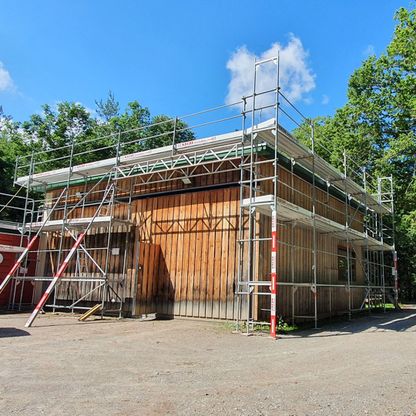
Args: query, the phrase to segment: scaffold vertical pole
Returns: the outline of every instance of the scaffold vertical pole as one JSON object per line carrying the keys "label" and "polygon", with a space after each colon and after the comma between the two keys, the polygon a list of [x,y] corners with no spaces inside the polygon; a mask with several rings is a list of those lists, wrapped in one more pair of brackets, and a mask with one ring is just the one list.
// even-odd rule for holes
{"label": "scaffold vertical pole", "polygon": [[317,244],[316,221],[316,187],[315,164],[315,130],[313,122],[310,123],[311,133],[312,162],[312,222],[313,220],[312,229],[312,244],[313,266],[312,264],[313,272],[313,287],[312,289],[314,301],[314,322],[315,330],[318,326],[318,312],[317,295],[318,297],[317,288]]}
{"label": "scaffold vertical pole", "polygon": [[[369,244],[368,232],[368,228],[366,225],[365,230],[365,262],[365,276],[367,284],[366,296],[368,300],[368,309],[371,314],[371,306],[372,308],[371,299],[371,294],[372,296],[371,287],[371,270]],[[364,214],[365,218],[364,221],[364,225],[368,220],[368,212],[369,214],[367,199],[367,174],[365,166],[363,169],[363,176],[364,196],[364,200],[365,210]]]}
{"label": "scaffold vertical pole", "polygon": [[344,182],[345,204],[345,223],[346,243],[346,248],[347,278],[348,303],[348,316],[351,321],[352,316],[351,293],[351,277],[350,250],[349,227],[350,227],[349,220],[349,205],[350,205],[347,185],[347,181],[346,183],[348,173],[347,166],[347,154],[344,148],[343,154],[344,176]]}
{"label": "scaffold vertical pole", "polygon": [[271,285],[270,289],[271,293],[270,308],[270,336],[275,340],[278,322],[277,315],[277,304],[278,264],[278,240],[277,217],[278,176],[279,160],[278,143],[279,145],[279,98],[280,94],[279,87],[280,68],[279,54],[273,62],[276,66],[275,103],[275,117],[274,142],[273,183],[273,203],[271,221]]}
{"label": "scaffold vertical pole", "polygon": [[391,176],[387,178],[389,178],[390,184],[390,193],[391,209],[392,227],[393,249],[394,284],[394,294],[395,308],[399,308],[399,296],[398,298],[399,291],[399,287],[398,264],[398,257],[396,249],[395,240],[395,213],[394,198],[394,194],[393,177]]}
{"label": "scaffold vertical pole", "polygon": [[237,262],[238,266],[237,275],[236,298],[236,328],[238,332],[240,329],[240,321],[242,317],[242,304],[240,292],[243,286],[244,260],[244,241],[243,241],[245,233],[243,220],[244,216],[242,207],[244,198],[245,162],[245,153],[246,131],[246,119],[247,99],[243,96],[242,103],[242,123],[241,146],[240,169],[240,186],[239,199],[240,197],[239,206],[239,220],[238,243],[238,255]]}
{"label": "scaffold vertical pole", "polygon": [[[63,219],[61,229],[59,247],[57,261],[56,265],[60,264],[63,253],[64,248],[65,228],[66,224],[68,220],[68,202],[71,182],[73,171],[73,161],[75,145],[75,139],[74,135],[71,135],[71,139],[69,161],[69,165],[67,178],[66,183],[66,196],[63,209]],[[55,308],[57,297],[57,291],[55,291],[53,297],[54,295],[53,303],[54,307],[53,308],[53,313],[55,313],[56,308]]]}
{"label": "scaffold vertical pole", "polygon": [[102,292],[103,293],[101,303],[102,303],[101,312],[101,319],[104,319],[105,303],[107,296],[110,296],[110,291],[109,289],[110,285],[108,277],[108,273],[110,262],[110,254],[112,238],[112,220],[114,213],[114,208],[117,178],[118,176],[118,170],[120,163],[121,141],[121,136],[118,132],[117,139],[116,156],[116,160],[115,169],[110,172],[109,181],[113,184],[108,188],[112,190],[110,198],[110,213],[111,220],[108,228],[106,245],[105,248],[105,252],[104,275],[106,284],[104,286]]}
{"label": "scaffold vertical pole", "polygon": [[[20,246],[22,247],[25,241],[29,242],[31,239],[31,234],[29,233],[27,237],[25,237],[26,231],[27,214],[28,208],[30,189],[30,185],[32,181],[32,177],[34,172],[34,152],[32,152],[30,159],[30,164],[29,169],[28,180],[26,190],[24,209],[22,220],[20,235]],[[15,309],[16,302],[17,286],[20,285],[20,290],[18,308],[19,312],[21,309],[22,303],[25,285],[25,279],[19,280],[21,281],[15,279],[13,289],[10,294],[12,298],[9,303],[12,308]],[[28,263],[28,255],[24,259],[24,266],[21,268],[24,270],[23,277],[26,276]],[[32,213],[34,208],[32,204]]]}
{"label": "scaffold vertical pole", "polygon": [[381,224],[381,231],[382,229],[381,236],[381,242],[382,250],[378,253],[380,253],[380,260],[381,276],[382,296],[383,307],[383,311],[386,312],[386,290],[385,285],[386,287],[385,280],[385,271],[384,250],[384,236],[383,227],[384,229],[383,220],[383,216],[382,214],[380,218]]}
{"label": "scaffold vertical pole", "polygon": [[276,304],[277,300],[277,255],[278,251],[277,232],[277,214],[275,209],[272,210],[271,229],[271,292],[271,296],[270,319],[270,336],[275,339],[276,338],[277,320]]}
{"label": "scaffold vertical pole", "polygon": [[394,294],[395,306],[397,309],[398,305],[398,289],[399,291],[398,282],[398,259],[397,252],[394,248],[393,255],[393,261],[394,267],[393,265],[394,277]]}

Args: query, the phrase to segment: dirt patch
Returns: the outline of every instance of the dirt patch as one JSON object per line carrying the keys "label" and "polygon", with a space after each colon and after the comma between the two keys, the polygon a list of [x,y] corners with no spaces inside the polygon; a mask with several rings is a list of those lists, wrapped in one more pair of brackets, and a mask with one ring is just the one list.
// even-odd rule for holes
{"label": "dirt patch", "polygon": [[3,415],[121,415],[303,415],[416,415],[416,309],[398,313],[379,314],[314,330],[297,332],[274,341],[265,336],[247,337],[231,333],[229,325],[223,323],[176,319],[168,321],[100,320],[81,323],[71,316],[42,315],[31,329],[23,328],[28,315],[0,315],[0,408]]}

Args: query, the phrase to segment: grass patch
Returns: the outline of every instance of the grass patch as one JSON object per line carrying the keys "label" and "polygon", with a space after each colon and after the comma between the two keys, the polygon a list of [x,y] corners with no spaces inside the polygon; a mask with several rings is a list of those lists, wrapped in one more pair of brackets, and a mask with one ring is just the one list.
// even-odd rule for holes
{"label": "grass patch", "polygon": [[[376,307],[372,307],[371,309],[372,311],[387,310],[395,310],[395,305],[392,303],[386,303],[384,308],[383,305],[381,305]],[[368,310],[370,309],[368,304],[366,304],[364,310]],[[400,307],[400,304],[399,305]]]}
{"label": "grass patch", "polygon": [[[223,324],[223,328],[229,331],[236,331],[238,330],[243,333],[247,331],[247,324],[245,321],[241,321],[239,325],[235,322],[228,321]],[[277,332],[281,334],[286,334],[300,329],[298,325],[292,325],[280,319],[277,328]],[[269,333],[270,329],[270,325],[267,323],[256,323],[252,325],[251,324],[248,332],[253,333]]]}

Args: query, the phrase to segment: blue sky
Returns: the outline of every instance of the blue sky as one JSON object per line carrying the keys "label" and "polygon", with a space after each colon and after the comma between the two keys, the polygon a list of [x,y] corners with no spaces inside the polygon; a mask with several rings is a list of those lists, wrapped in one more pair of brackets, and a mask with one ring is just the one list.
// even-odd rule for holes
{"label": "blue sky", "polygon": [[294,98],[301,109],[309,116],[332,114],[336,108],[345,104],[348,78],[370,52],[381,54],[391,39],[394,27],[393,14],[400,6],[410,7],[411,1],[381,0],[350,0],[246,1],[242,0],[178,1],[118,1],[78,0],[56,1],[2,0],[0,18],[0,102],[6,114],[10,114],[17,120],[24,120],[31,114],[39,111],[43,103],[55,104],[63,100],[80,102],[89,108],[95,109],[94,100],[105,97],[111,88],[123,108],[128,101],[137,100],[154,114],[181,115],[226,102],[232,75],[226,65],[238,53],[249,56],[260,56],[277,43],[284,49],[295,39],[304,56],[300,60],[309,82],[302,93]]}

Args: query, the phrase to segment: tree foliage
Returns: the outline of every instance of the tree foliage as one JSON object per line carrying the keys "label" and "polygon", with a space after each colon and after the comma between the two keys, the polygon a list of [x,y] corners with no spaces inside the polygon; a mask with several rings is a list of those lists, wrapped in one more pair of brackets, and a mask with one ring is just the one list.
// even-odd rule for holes
{"label": "tree foliage", "polygon": [[[19,176],[28,175],[31,157],[36,161],[34,173],[68,166],[71,152],[73,156],[73,164],[90,162],[115,156],[118,150],[120,155],[172,144],[174,134],[176,143],[193,139],[194,135],[184,122],[162,115],[151,116],[149,109],[134,101],[129,103],[122,113],[112,92],[109,92],[108,97],[96,101],[96,113],[90,111],[78,102],[62,102],[53,107],[46,105],[42,106],[42,112],[34,114],[28,120],[21,123],[15,121],[0,110],[0,182],[1,192],[14,193],[13,182],[16,158],[21,157],[19,164],[23,168],[18,172]],[[11,211],[6,214],[11,218],[16,217],[16,212]],[[0,197],[0,204],[6,202],[7,197]]]}
{"label": "tree foliage", "polygon": [[97,114],[104,119],[105,122],[108,122],[119,114],[120,106],[118,101],[116,101],[115,97],[112,91],[109,91],[108,96],[106,100],[101,99],[95,101],[97,109]]}
{"label": "tree foliage", "polygon": [[[403,289],[416,284],[416,59],[416,10],[401,8],[396,12],[397,25],[392,40],[385,53],[378,57],[370,56],[350,77],[348,91],[348,100],[344,107],[337,110],[333,117],[315,119],[316,130],[317,152],[332,163],[340,167],[342,153],[345,149],[358,166],[364,166],[373,177],[394,175],[394,183],[396,218],[396,240],[399,257],[399,268]],[[307,126],[303,126],[294,132],[301,141],[308,142]]]}

